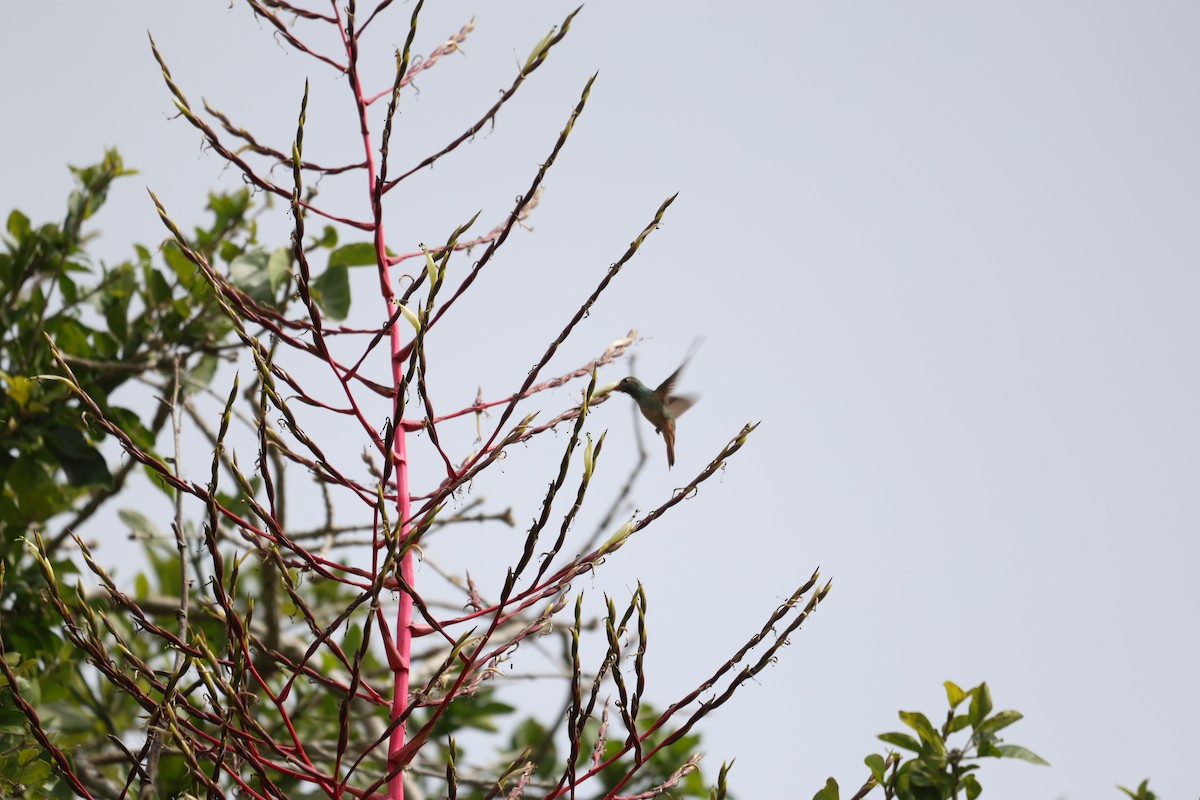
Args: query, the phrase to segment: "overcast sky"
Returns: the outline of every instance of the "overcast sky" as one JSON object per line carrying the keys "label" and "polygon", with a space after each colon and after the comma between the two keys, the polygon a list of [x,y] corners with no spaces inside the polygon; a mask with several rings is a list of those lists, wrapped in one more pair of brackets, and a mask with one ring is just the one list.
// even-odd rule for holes
{"label": "overcast sky", "polygon": [[[488,133],[398,197],[388,231],[396,250],[439,240],[477,209],[489,228],[528,185],[591,72],[600,71],[590,103],[552,175],[532,233],[520,233],[441,345],[445,408],[471,402],[477,384],[502,397],[668,195],[681,192],[667,219],[554,364],[568,370],[636,327],[639,374],[656,383],[705,337],[680,386],[705,397],[679,424],[677,467],[668,474],[657,441],[635,503],[651,509],[699,469],[749,419],[763,422],[723,475],[624,549],[582,590],[622,594],[642,579],[651,597],[650,695],[664,704],[711,672],[819,564],[835,590],[773,666],[705,725],[708,773],[736,756],[732,782],[740,798],[810,797],[831,773],[850,791],[861,785],[876,733],[898,729],[897,708],[943,715],[942,681],[989,682],[998,706],[1026,714],[1008,736],[1054,764],[990,763],[980,775],[988,797],[1112,798],[1147,776],[1163,798],[1196,797],[1198,567],[1200,211],[1200,6],[1186,2],[651,3],[613,0],[588,4],[563,43]],[[201,223],[206,191],[239,184],[173,110],[145,37],[150,30],[193,103],[202,97],[283,150],[290,144],[305,77],[313,81],[307,154],[320,162],[361,158],[344,80],[284,48],[239,5],[143,2],[8,5],[1,27],[0,213],[19,207],[37,222],[61,218],[72,165],[92,164],[112,145],[141,173],[114,188],[95,250],[112,262],[165,237],[144,191],[151,187],[185,227]],[[478,117],[544,33],[571,9],[560,2],[428,2],[416,50],[427,52],[476,15],[466,49],[423,76],[401,119],[392,151],[411,164]],[[402,4],[373,35],[372,88],[388,83],[392,49],[403,43],[410,6]],[[592,431],[611,430],[614,485],[628,468],[631,416],[613,402],[598,410]],[[515,504],[518,520],[533,516],[545,483],[539,472]],[[290,221],[282,207],[263,221],[264,239],[286,245]],[[366,325],[379,311],[366,282],[352,312]],[[547,410],[569,405],[574,388],[546,401]],[[361,210],[363,190],[350,187],[344,203]]]}

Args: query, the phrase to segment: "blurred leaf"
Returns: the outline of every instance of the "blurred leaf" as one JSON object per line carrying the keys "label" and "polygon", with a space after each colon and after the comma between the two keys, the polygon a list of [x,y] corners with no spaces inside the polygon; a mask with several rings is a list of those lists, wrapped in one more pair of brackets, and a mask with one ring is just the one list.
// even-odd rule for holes
{"label": "blurred leaf", "polygon": [[217,356],[210,354],[204,354],[194,368],[190,369],[184,382],[187,394],[191,394],[198,390],[207,386],[213,379],[219,362]]}
{"label": "blurred leaf", "polygon": [[1143,780],[1135,792],[1121,786],[1117,787],[1129,797],[1135,800],[1157,800],[1157,795],[1148,789],[1148,780]]}
{"label": "blurred leaf", "polygon": [[516,726],[510,740],[510,750],[515,754],[528,747],[536,754],[535,759],[536,765],[535,774],[547,778],[558,773],[558,759],[557,750],[553,737],[554,731],[549,730],[537,720],[531,717],[524,720]]}
{"label": "blurred leaf", "polygon": [[312,244],[315,247],[320,247],[328,249],[336,246],[338,239],[337,229],[331,225],[325,225],[319,238],[314,237]]}
{"label": "blurred leaf", "polygon": [[983,721],[977,728],[980,731],[993,734],[998,731],[1020,720],[1023,716],[1020,712],[1013,710],[1005,710],[998,713]]}
{"label": "blurred leaf", "polygon": [[198,283],[205,284],[199,275],[199,268],[185,255],[174,240],[165,242],[162,249],[164,259],[171,268],[184,287],[190,290]]}
{"label": "blurred leaf", "polygon": [[177,598],[182,588],[178,558],[179,554],[174,545],[173,539],[168,542],[164,537],[143,539],[143,550],[152,567],[152,574],[156,578],[159,593]]}
{"label": "blurred leaf", "polygon": [[95,350],[90,341],[90,337],[93,332],[77,320],[66,317],[57,317],[47,323],[46,330],[55,342],[56,346],[66,354],[86,358],[95,357]]}
{"label": "blurred leaf", "polygon": [[968,695],[961,688],[951,681],[945,681],[944,686],[951,709],[956,708]]}
{"label": "blurred leaf", "polygon": [[47,473],[47,469],[28,453],[22,453],[12,464],[6,474],[7,489],[12,495],[20,512],[29,521],[43,521],[61,508],[61,494],[52,476]]}
{"label": "blurred leaf", "polygon": [[357,653],[361,646],[363,637],[363,631],[361,626],[356,624],[349,625],[341,644],[342,650],[349,654]]}
{"label": "blurred leaf", "polygon": [[70,166],[69,170],[75,175],[79,188],[72,192],[68,200],[68,216],[63,228],[73,231],[85,220],[93,215],[105,202],[109,186],[114,179],[121,176],[136,174],[136,171],[125,169],[119,153],[114,149],[108,149],[99,164],[81,168]]}
{"label": "blurred leaf", "polygon": [[918,740],[907,734],[896,732],[880,734],[877,738],[887,743],[898,747],[916,752],[921,752],[921,745]]}
{"label": "blurred leaf", "polygon": [[36,390],[38,382],[34,379],[18,375],[12,376],[0,371],[0,377],[5,383],[5,392],[21,409],[25,410],[32,394]]}
{"label": "blurred leaf", "polygon": [[491,699],[494,692],[481,692],[477,695],[457,698],[451,703],[435,725],[436,737],[440,738],[464,728],[493,732],[499,730],[498,716],[510,714],[515,710],[513,706]]}
{"label": "blurred leaf", "polygon": [[328,268],[341,267],[372,266],[377,264],[375,245],[369,242],[360,242],[341,246],[331,252],[328,261]]}
{"label": "blurred leaf", "polygon": [[164,539],[165,535],[159,527],[145,515],[135,509],[125,508],[118,510],[118,517],[129,526],[131,532],[141,537],[148,537],[158,539]]}
{"label": "blurred leaf", "polygon": [[131,410],[115,406],[109,406],[106,412],[106,416],[131,438],[135,444],[144,449],[152,449],[155,443],[155,438],[152,432],[143,424],[139,415]]}
{"label": "blurred leaf", "polygon": [[6,228],[9,234],[18,242],[30,235],[31,231],[30,219],[24,214],[18,210],[13,209],[10,213],[7,220]]}
{"label": "blurred leaf", "polygon": [[105,278],[104,290],[99,296],[99,305],[107,323],[108,329],[119,342],[124,342],[128,337],[128,314],[130,302],[136,291],[135,279],[130,265],[124,264],[112,270]]}
{"label": "blurred leaf", "polygon": [[23,766],[19,771],[16,777],[16,782],[30,788],[41,787],[52,774],[51,766],[46,760],[36,759]]}
{"label": "blurred leaf", "polygon": [[269,266],[271,257],[265,250],[258,249],[243,254],[233,259],[229,266],[230,280],[234,285],[256,301],[264,303],[270,302],[273,298],[271,275]]}
{"label": "blurred leaf", "polygon": [[76,283],[65,273],[58,275],[57,284],[62,295],[64,304],[68,306],[73,306],[79,301],[79,295]]}
{"label": "blurred leaf", "polygon": [[232,218],[244,216],[249,207],[251,197],[249,191],[245,189],[239,189],[228,193],[210,193],[208,199],[208,208],[216,214],[218,223],[225,222]]}
{"label": "blurred leaf", "polygon": [[100,330],[95,330],[90,332],[91,343],[95,358],[102,360],[111,360],[115,359],[120,351],[120,342],[106,331]]}
{"label": "blurred leaf", "polygon": [[990,713],[993,707],[990,692],[985,681],[972,690],[969,714],[972,727],[977,728]]}
{"label": "blurred leaf", "polygon": [[1003,754],[994,742],[990,738],[979,742],[977,750],[979,757],[1002,757]]}
{"label": "blurred leaf", "polygon": [[970,723],[968,715],[964,714],[953,716],[947,728],[947,734],[951,734],[962,730],[968,727]]}
{"label": "blurred leaf", "polygon": [[225,239],[218,242],[218,254],[221,260],[231,263],[240,256],[244,252],[244,248],[238,243]]}
{"label": "blurred leaf", "polygon": [[146,292],[150,304],[159,305],[171,302],[173,295],[172,289],[166,279],[160,271],[147,265],[144,269]]}
{"label": "blurred leaf", "polygon": [[350,303],[350,289],[347,266],[330,266],[321,275],[311,282],[310,288],[314,299],[326,315],[335,320],[344,320],[348,314]]}
{"label": "blurred leaf", "polygon": [[1007,758],[1014,758],[1026,761],[1035,764],[1049,766],[1049,763],[1029,750],[1021,746],[1015,745],[1001,745],[997,748],[1001,756]]}
{"label": "blurred leaf", "polygon": [[945,746],[941,737],[925,715],[919,712],[910,712],[900,711],[899,716],[903,722],[917,732],[921,740],[934,752],[940,754],[945,751]]}
{"label": "blurred leaf", "polygon": [[829,777],[825,786],[814,795],[813,800],[839,800],[839,788],[837,783],[834,778]]}
{"label": "blurred leaf", "polygon": [[278,297],[279,291],[288,281],[291,274],[292,256],[291,248],[281,247],[271,251],[268,262],[268,274],[270,282],[271,297]]}
{"label": "blurred leaf", "polygon": [[112,476],[103,457],[86,439],[79,429],[58,425],[48,428],[44,433],[44,440],[47,447],[56,457],[71,486],[102,485],[111,485]]}

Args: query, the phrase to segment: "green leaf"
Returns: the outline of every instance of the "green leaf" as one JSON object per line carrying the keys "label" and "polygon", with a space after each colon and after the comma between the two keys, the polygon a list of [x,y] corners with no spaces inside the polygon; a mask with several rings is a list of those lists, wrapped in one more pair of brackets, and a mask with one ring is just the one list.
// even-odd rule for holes
{"label": "green leaf", "polygon": [[[241,227],[242,223],[251,203],[251,196],[248,189],[243,188],[229,193],[209,193],[208,207],[214,214],[216,218],[211,231],[216,232],[223,232],[231,228]],[[198,240],[202,242],[211,242],[214,238],[212,233],[205,231],[198,230]]]}
{"label": "green leaf", "polygon": [[989,718],[984,720],[977,728],[980,732],[994,733],[1020,720],[1023,716],[1020,712],[1013,710],[1006,710],[997,713]]}
{"label": "green leaf", "polygon": [[877,738],[887,743],[901,748],[919,753],[921,750],[921,743],[908,734],[897,732],[889,732],[891,733],[880,734]]}
{"label": "green leaf", "polygon": [[350,303],[350,289],[347,266],[341,265],[328,267],[321,275],[311,282],[310,287],[314,298],[324,313],[331,318],[339,321],[345,319],[348,314]]}
{"label": "green leaf", "polygon": [[974,800],[982,793],[982,787],[978,782],[974,775],[965,775],[959,783],[965,791],[968,800]]}
{"label": "green leaf", "polygon": [[338,239],[337,229],[330,225],[325,225],[319,238],[314,237],[313,242],[313,246],[329,249],[336,246]]}
{"label": "green leaf", "polygon": [[1148,789],[1148,779],[1142,781],[1136,792],[1132,791],[1127,788],[1120,786],[1116,786],[1129,797],[1135,800],[1157,800],[1157,795]]}
{"label": "green leaf", "polygon": [[174,499],[176,490],[153,468],[147,465],[142,465],[142,473],[151,485],[159,489],[169,498]]}
{"label": "green leaf", "polygon": [[0,370],[0,379],[4,380],[6,393],[18,406],[22,410],[26,410],[30,399],[39,387],[36,379],[18,375],[9,375]]}
{"label": "green leaf", "polygon": [[112,477],[103,458],[78,429],[60,425],[47,428],[44,434],[44,441],[48,450],[54,455],[67,477],[69,486],[111,485]]}
{"label": "green leaf", "polygon": [[864,760],[865,764],[871,772],[877,783],[884,784],[886,780],[886,762],[883,756],[876,754],[870,754]]}
{"label": "green leaf", "polygon": [[919,712],[911,712],[899,711],[899,717],[903,722],[917,732],[923,742],[935,753],[942,754],[945,750],[945,746],[941,737],[925,715]]}
{"label": "green leaf", "polygon": [[118,510],[118,517],[128,525],[132,533],[137,534],[141,537],[145,537],[164,540],[165,536],[159,527],[145,515],[135,509],[125,508]]}
{"label": "green leaf", "polygon": [[969,717],[964,714],[953,716],[946,730],[947,735],[957,732],[966,728],[969,726]]}
{"label": "green leaf", "polygon": [[189,395],[199,389],[203,388],[209,384],[214,376],[219,362],[217,356],[210,354],[206,354],[200,358],[196,366],[189,371],[183,382]]}
{"label": "green leaf", "polygon": [[31,227],[29,218],[20,211],[14,209],[9,215],[6,228],[9,234],[18,242],[27,237],[31,232]]}
{"label": "green leaf", "polygon": [[145,293],[149,300],[149,305],[157,305],[170,303],[172,299],[172,291],[170,285],[160,270],[155,269],[147,265],[144,270],[146,289]]}
{"label": "green leaf", "polygon": [[181,577],[178,561],[178,552],[175,547],[173,539],[170,543],[164,539],[144,539],[142,543],[144,552],[151,565],[151,572],[156,580],[160,593],[172,597],[177,597],[182,588]]}
{"label": "green leaf", "polygon": [[515,754],[527,747],[542,749],[542,757],[536,766],[535,774],[547,777],[557,774],[557,750],[552,737],[553,731],[548,731],[546,727],[532,717],[524,720],[517,725],[512,734],[509,745],[511,751]]}
{"label": "green leaf", "polygon": [[121,350],[121,346],[117,339],[107,332],[100,330],[91,331],[91,342],[95,356],[101,360],[115,360],[118,354]]}
{"label": "green leaf", "polygon": [[361,242],[341,246],[331,252],[328,262],[330,268],[337,266],[344,267],[369,266],[377,265],[375,246],[369,242]]}
{"label": "green leaf", "polygon": [[199,268],[188,258],[174,241],[168,241],[163,245],[162,250],[164,259],[185,288],[190,290],[194,288],[198,281],[203,282],[199,274]]}
{"label": "green leaf", "polygon": [[64,317],[59,317],[47,322],[46,329],[55,341],[56,345],[66,354],[86,358],[95,357],[95,350],[88,338],[93,332],[75,319]]}
{"label": "green leaf", "polygon": [[272,297],[277,297],[282,286],[286,284],[291,274],[292,254],[291,247],[281,247],[271,251],[268,262],[268,272]]}
{"label": "green leaf", "polygon": [[61,263],[61,268],[64,273],[78,273],[91,274],[93,271],[91,267],[85,264],[82,264],[75,261],[68,260]]}
{"label": "green leaf", "polygon": [[827,779],[825,787],[820,790],[814,795],[813,800],[839,800],[839,788],[837,783],[833,777]]}
{"label": "green leaf", "polygon": [[105,318],[109,330],[118,342],[124,342],[128,336],[128,314],[130,302],[135,291],[134,277],[130,268],[126,265],[113,270],[107,277],[104,291],[99,297],[99,304]]}
{"label": "green leaf", "polygon": [[65,273],[59,275],[57,281],[59,289],[63,297],[63,301],[66,306],[72,306],[78,303],[79,295],[77,287],[74,281]]}
{"label": "green leaf", "polygon": [[46,781],[51,777],[52,769],[47,761],[39,759],[29,763],[20,770],[16,778],[16,782],[30,788],[38,788],[43,787]]}
{"label": "green leaf", "polygon": [[1035,764],[1049,766],[1049,763],[1028,749],[1018,745],[1001,745],[997,748],[1001,757],[1008,758],[1014,758],[1026,761]]}
{"label": "green leaf", "polygon": [[273,299],[272,286],[269,265],[271,256],[264,250],[257,249],[238,256],[231,261],[229,269],[231,282],[254,300],[260,302],[268,302]]}
{"label": "green leaf", "polygon": [[130,437],[133,442],[140,447],[147,450],[153,448],[155,441],[154,435],[143,424],[140,416],[131,410],[111,405],[106,411],[106,416]]}
{"label": "green leaf", "polygon": [[341,644],[342,650],[347,653],[353,654],[358,652],[362,644],[363,636],[363,631],[361,626],[357,624],[352,624],[348,628]]}
{"label": "green leaf", "polygon": [[991,711],[993,706],[990,691],[985,682],[971,690],[971,699],[969,713],[972,728],[978,728]]}
{"label": "green leaf", "polygon": [[1003,757],[1003,754],[992,739],[988,738],[979,742],[977,749],[977,753],[979,757]]}
{"label": "green leaf", "polygon": [[218,250],[218,254],[221,260],[231,263],[241,255],[243,254],[244,248],[238,244],[227,239],[219,241]]}
{"label": "green leaf", "polygon": [[22,453],[9,467],[4,477],[7,484],[2,494],[11,496],[23,521],[43,521],[65,509],[67,502],[61,487],[45,466],[28,453]]}
{"label": "green leaf", "polygon": [[946,681],[944,685],[951,710],[955,708],[969,695],[952,681]]}
{"label": "green leaf", "polygon": [[92,215],[96,207],[91,204],[89,195],[77,189],[72,191],[69,195],[67,204],[68,212],[67,226],[73,226]]}

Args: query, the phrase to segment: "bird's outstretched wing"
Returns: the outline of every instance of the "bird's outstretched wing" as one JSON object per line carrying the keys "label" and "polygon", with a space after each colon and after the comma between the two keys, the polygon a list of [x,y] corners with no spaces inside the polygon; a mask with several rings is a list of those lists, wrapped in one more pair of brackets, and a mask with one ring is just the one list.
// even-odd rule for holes
{"label": "bird's outstretched wing", "polygon": [[690,357],[682,363],[677,369],[656,388],[655,393],[664,403],[669,403],[671,399],[671,394],[680,375],[690,361]]}
{"label": "bird's outstretched wing", "polygon": [[681,395],[667,397],[666,404],[673,417],[678,418],[698,401],[699,396],[695,395]]}

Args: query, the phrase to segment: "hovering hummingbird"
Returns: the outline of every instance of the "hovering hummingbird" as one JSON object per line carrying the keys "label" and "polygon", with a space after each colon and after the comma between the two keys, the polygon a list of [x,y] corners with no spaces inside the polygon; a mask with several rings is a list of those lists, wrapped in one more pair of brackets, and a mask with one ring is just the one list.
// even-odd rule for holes
{"label": "hovering hummingbird", "polygon": [[688,361],[686,361],[653,391],[636,378],[631,376],[623,379],[616,385],[615,390],[627,394],[635,400],[643,416],[654,425],[657,433],[661,433],[666,444],[668,467],[674,467],[675,420],[694,404],[697,398],[690,396],[675,396],[671,394],[678,378]]}

